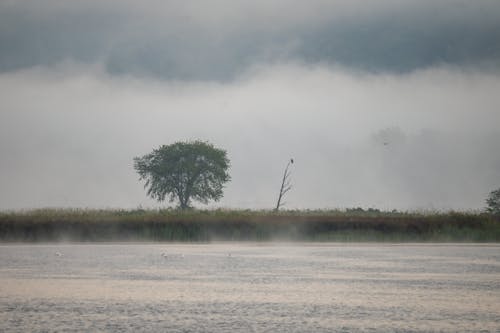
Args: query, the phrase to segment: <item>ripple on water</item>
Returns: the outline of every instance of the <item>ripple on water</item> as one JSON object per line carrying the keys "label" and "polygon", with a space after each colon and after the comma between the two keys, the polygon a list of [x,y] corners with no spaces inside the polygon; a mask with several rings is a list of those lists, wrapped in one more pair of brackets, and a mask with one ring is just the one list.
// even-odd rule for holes
{"label": "ripple on water", "polygon": [[[156,331],[187,332],[457,332],[500,331],[500,259],[498,246],[416,246],[344,245],[256,246],[241,244],[186,245],[145,244],[124,245],[88,245],[0,246],[0,331],[14,332],[37,331],[123,331],[146,332]],[[164,252],[172,255],[167,259],[160,255]],[[53,256],[58,251],[63,256]]]}

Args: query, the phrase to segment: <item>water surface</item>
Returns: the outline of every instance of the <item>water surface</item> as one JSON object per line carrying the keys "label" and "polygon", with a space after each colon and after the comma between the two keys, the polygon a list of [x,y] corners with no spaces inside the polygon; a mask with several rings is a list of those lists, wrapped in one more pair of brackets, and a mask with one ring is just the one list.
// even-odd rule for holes
{"label": "water surface", "polygon": [[500,245],[426,244],[385,245],[377,244],[249,244],[220,243],[196,245],[178,244],[84,244],[0,245],[0,331],[15,332],[38,331],[141,331],[196,332],[483,332],[500,332]]}

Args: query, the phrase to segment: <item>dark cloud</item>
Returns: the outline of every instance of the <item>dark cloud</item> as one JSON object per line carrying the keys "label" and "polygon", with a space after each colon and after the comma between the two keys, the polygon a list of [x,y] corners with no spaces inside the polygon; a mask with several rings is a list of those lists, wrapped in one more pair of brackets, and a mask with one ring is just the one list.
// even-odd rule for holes
{"label": "dark cloud", "polygon": [[306,64],[339,65],[376,72],[404,72],[441,65],[490,69],[500,67],[500,2],[492,0],[465,1],[459,0],[424,1],[379,1],[371,3],[364,1],[314,1],[305,3],[301,1],[252,2],[236,1],[190,2],[149,0],[142,2],[82,1],[70,2],[45,0],[47,1],[5,1],[0,4],[0,70],[4,72],[40,65],[53,65],[67,60],[92,64],[103,64],[109,73],[151,76],[166,79],[221,80],[234,78],[252,66],[293,61]]}

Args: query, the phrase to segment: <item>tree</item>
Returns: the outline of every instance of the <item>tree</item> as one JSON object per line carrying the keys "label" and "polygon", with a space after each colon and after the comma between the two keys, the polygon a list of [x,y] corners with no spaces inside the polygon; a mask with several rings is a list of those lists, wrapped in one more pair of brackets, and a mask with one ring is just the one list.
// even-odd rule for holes
{"label": "tree", "polygon": [[178,201],[180,209],[188,209],[192,199],[206,204],[210,200],[218,201],[223,195],[223,185],[231,179],[228,173],[229,163],[225,150],[217,149],[211,143],[198,141],[177,142],[169,145],[163,145],[149,154],[134,158],[134,169],[140,174],[140,180],[146,180],[144,188],[147,188],[147,194],[158,201],[163,201],[168,196],[170,202]]}
{"label": "tree", "polygon": [[276,211],[278,211],[280,207],[284,205],[285,203],[281,201],[286,193],[291,190],[292,186],[289,178],[290,176],[290,171],[289,169],[290,165],[294,163],[294,158],[290,159],[285,169],[282,180],[279,194],[277,204],[275,210]]}
{"label": "tree", "polygon": [[486,201],[488,208],[487,206],[487,211],[492,214],[495,215],[500,216],[500,188],[491,192],[490,193]]}

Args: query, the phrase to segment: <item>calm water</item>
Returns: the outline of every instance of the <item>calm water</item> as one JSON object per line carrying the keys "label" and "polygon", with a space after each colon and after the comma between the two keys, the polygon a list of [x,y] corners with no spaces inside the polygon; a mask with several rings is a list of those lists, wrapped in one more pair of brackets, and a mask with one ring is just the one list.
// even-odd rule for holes
{"label": "calm water", "polygon": [[15,332],[40,331],[262,332],[500,332],[500,245],[455,245],[303,244],[283,245],[223,244],[192,245],[164,244],[103,244],[65,245],[0,245],[0,331]]}

